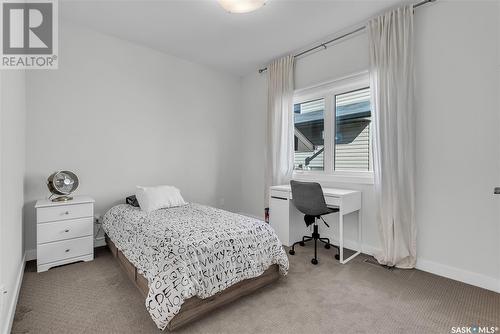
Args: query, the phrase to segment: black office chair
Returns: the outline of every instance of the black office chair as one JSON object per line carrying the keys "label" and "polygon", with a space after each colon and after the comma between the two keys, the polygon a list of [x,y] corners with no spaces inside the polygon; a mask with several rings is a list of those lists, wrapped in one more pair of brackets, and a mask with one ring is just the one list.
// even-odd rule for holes
{"label": "black office chair", "polygon": [[[324,215],[340,211],[338,208],[331,208],[327,207],[322,189],[320,183],[310,182],[301,182],[292,180],[290,182],[292,193],[293,202],[298,210],[305,214],[304,219],[306,226],[309,226],[313,224],[313,231],[312,236],[304,236],[301,241],[295,242],[289,252],[290,256],[295,254],[294,246],[297,244],[304,246],[306,242],[314,240],[314,257],[310,262],[315,265],[318,263],[317,256],[317,242],[318,240],[324,243],[326,249],[330,249],[332,247],[339,248],[336,246],[331,244],[329,238],[321,238],[318,229],[317,220],[321,219],[327,227],[330,227],[322,217]],[[334,256],[338,261],[339,255],[338,253]]]}

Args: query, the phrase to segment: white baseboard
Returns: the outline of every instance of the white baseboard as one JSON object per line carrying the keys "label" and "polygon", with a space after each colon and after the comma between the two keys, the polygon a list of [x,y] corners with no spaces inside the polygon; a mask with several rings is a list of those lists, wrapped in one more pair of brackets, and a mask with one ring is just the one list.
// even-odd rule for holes
{"label": "white baseboard", "polygon": [[[381,250],[377,248],[370,245],[361,244],[361,252],[364,254],[372,256],[376,253],[380,251]],[[344,239],[344,248],[351,249],[349,250],[354,250],[358,248],[358,244],[357,241],[348,239]],[[338,246],[339,242],[337,238],[332,238],[334,239],[330,239],[330,240],[333,245]]]}
{"label": "white baseboard", "polygon": [[10,334],[12,326],[16,308],[18,300],[20,290],[22,283],[25,268],[26,258],[26,252],[23,256],[22,262],[20,264],[20,268],[17,276],[15,288],[13,297],[10,304],[7,309],[7,322],[4,328],[1,329],[3,334]]}
{"label": "white baseboard", "polygon": [[37,250],[35,249],[29,249],[25,251],[25,260],[28,261],[36,260],[37,256]]}
{"label": "white baseboard", "polygon": [[106,243],[104,235],[103,237],[99,237],[94,239],[94,248],[104,246],[106,246]]}
{"label": "white baseboard", "polygon": [[[416,269],[440,276],[489,290],[500,293],[500,279],[495,279],[495,278],[461,269],[454,267],[431,261],[419,258],[417,258]],[[362,253],[373,256],[376,253],[380,252],[382,250],[369,245],[362,245]],[[345,240],[345,248],[355,249],[357,246],[356,242],[351,240]]]}
{"label": "white baseboard", "polygon": [[[435,262],[419,258],[417,258],[416,269],[440,276],[489,290],[500,293],[500,279],[496,279],[491,277],[450,266]],[[362,253],[372,256],[382,250],[369,245],[362,245]],[[357,246],[356,242],[351,240],[345,240],[345,248],[355,249]]]}
{"label": "white baseboard", "polygon": [[417,262],[416,267],[417,269],[448,278],[479,287],[496,292],[500,293],[500,279],[496,279],[482,274],[476,273],[442,264],[438,263],[428,260],[417,258]]}

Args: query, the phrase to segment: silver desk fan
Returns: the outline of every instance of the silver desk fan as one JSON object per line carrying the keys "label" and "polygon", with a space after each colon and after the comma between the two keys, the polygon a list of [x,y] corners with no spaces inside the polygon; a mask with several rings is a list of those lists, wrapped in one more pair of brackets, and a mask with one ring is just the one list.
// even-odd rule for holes
{"label": "silver desk fan", "polygon": [[57,171],[52,174],[48,177],[47,184],[49,191],[53,194],[49,197],[56,195],[62,195],[51,200],[55,202],[64,201],[68,201],[74,199],[69,195],[76,190],[79,184],[78,177],[73,172],[69,171]]}

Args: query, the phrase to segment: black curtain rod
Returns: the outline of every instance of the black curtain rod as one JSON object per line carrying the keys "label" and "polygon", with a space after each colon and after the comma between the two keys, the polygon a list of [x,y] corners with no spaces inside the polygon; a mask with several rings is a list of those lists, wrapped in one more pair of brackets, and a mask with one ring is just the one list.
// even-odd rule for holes
{"label": "black curtain rod", "polygon": [[[321,48],[326,49],[328,45],[334,42],[356,33],[362,31],[367,27],[365,26],[361,26],[361,27],[330,40],[325,42],[306,50],[294,55],[294,58],[296,58],[304,55],[310,52]],[[437,1],[438,0],[424,0],[420,2],[413,5],[414,9],[419,7],[425,4],[430,3]],[[259,73],[263,73],[263,72],[267,71],[267,67],[258,70]]]}

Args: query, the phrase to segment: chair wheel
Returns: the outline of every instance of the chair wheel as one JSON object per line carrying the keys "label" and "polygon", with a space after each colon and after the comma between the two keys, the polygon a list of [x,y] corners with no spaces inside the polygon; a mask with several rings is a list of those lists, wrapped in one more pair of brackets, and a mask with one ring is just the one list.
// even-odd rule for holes
{"label": "chair wheel", "polygon": [[294,255],[295,253],[296,252],[292,249],[290,249],[289,252],[290,255]]}
{"label": "chair wheel", "polygon": [[314,258],[311,260],[311,262],[313,265],[317,265],[318,264],[318,260]]}
{"label": "chair wheel", "polygon": [[337,254],[334,256],[336,260],[340,260],[340,258],[339,254]]}
{"label": "chair wheel", "polygon": [[323,246],[327,249],[330,249],[331,248],[329,244],[325,244],[325,246]]}
{"label": "chair wheel", "polygon": [[300,242],[299,245],[301,246],[305,246],[305,243],[304,242]]}

